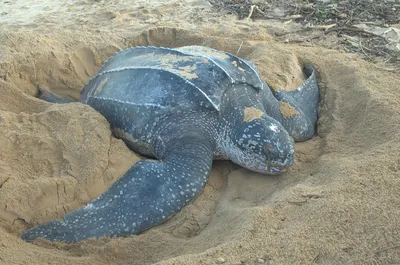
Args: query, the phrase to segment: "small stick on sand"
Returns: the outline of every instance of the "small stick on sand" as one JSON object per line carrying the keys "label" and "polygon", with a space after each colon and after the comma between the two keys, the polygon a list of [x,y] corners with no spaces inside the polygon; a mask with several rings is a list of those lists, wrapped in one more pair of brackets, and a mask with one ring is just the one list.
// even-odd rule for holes
{"label": "small stick on sand", "polygon": [[300,196],[303,196],[301,197],[312,198],[322,198],[326,197],[322,194],[304,194]]}
{"label": "small stick on sand", "polygon": [[266,13],[261,10],[258,6],[255,6],[256,10],[262,14],[265,15]]}
{"label": "small stick on sand", "polygon": [[358,32],[373,36],[380,38],[386,41],[388,40],[384,37],[380,35],[375,34],[371,32],[366,31],[362,29],[357,28],[341,27],[337,27],[335,28],[331,28],[325,31],[325,34],[327,34],[334,31],[349,31]]}
{"label": "small stick on sand", "polygon": [[247,19],[250,19],[253,14],[254,10],[254,8],[257,6],[253,5],[250,7],[250,11],[248,16]]}
{"label": "small stick on sand", "polygon": [[366,53],[362,44],[362,42],[360,39],[359,43],[359,47],[360,45],[361,50],[364,54],[365,56],[371,60],[371,57]]}
{"label": "small stick on sand", "polygon": [[379,69],[384,70],[391,72],[393,72],[400,71],[400,68],[388,68],[382,67],[375,65],[374,66]]}
{"label": "small stick on sand", "polygon": [[236,53],[237,56],[239,52],[240,51],[243,44],[243,41],[242,41]]}

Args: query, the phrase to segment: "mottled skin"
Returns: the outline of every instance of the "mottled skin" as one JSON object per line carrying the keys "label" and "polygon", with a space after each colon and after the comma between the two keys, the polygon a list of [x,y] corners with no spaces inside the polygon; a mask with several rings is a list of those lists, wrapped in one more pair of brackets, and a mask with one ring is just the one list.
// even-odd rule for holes
{"label": "mottled skin", "polygon": [[[142,47],[124,50],[112,57],[89,82],[83,91],[81,102],[91,106],[102,114],[108,120],[115,135],[123,139],[132,150],[149,158],[138,162],[103,194],[83,207],[65,215],[63,221],[54,220],[28,230],[21,235],[24,240],[31,241],[38,237],[53,241],[75,242],[89,238],[137,234],[172,217],[200,193],[208,178],[213,159],[224,157],[251,170],[267,174],[279,174],[294,163],[294,140],[303,141],[313,136],[315,132],[319,94],[313,67],[305,66],[306,79],[301,87],[292,92],[272,91],[260,77],[254,64],[229,54],[203,47],[191,46],[177,49]],[[281,102],[288,102],[297,114],[290,117],[282,115],[280,108]],[[42,91],[42,98],[51,102],[68,103],[48,91]]]}

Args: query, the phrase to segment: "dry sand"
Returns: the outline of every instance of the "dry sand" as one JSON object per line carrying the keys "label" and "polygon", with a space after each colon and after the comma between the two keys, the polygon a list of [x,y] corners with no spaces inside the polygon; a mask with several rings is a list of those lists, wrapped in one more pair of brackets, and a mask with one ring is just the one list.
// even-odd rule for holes
{"label": "dry sand", "polygon": [[[400,264],[400,177],[400,99],[398,74],[387,72],[361,60],[357,56],[323,48],[277,43],[270,33],[289,27],[267,22],[238,21],[235,17],[218,14],[204,1],[95,1],[64,1],[0,0],[0,264],[262,264]],[[247,171],[229,162],[216,162],[209,182],[200,197],[167,222],[140,235],[122,238],[91,240],[74,244],[51,243],[41,240],[26,244],[18,235],[27,228],[54,218],[58,218],[101,194],[138,159],[123,143],[112,136],[107,121],[91,108],[77,103],[66,105],[51,104],[36,99],[36,85],[41,85],[63,95],[78,99],[80,90],[106,59],[117,50],[136,45],[158,45],[171,47],[198,44],[228,51],[255,62],[266,80],[275,88],[294,89],[302,77],[300,63],[310,62],[318,68],[322,99],[319,111],[318,135],[307,142],[296,144],[297,162],[289,172],[276,178]]]}

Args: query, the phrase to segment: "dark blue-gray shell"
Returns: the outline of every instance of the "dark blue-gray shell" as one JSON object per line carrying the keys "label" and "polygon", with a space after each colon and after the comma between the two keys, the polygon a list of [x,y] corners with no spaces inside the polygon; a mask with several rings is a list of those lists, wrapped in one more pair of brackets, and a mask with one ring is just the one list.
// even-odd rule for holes
{"label": "dark blue-gray shell", "polygon": [[84,89],[81,101],[90,104],[91,99],[108,102],[113,101],[122,107],[125,103],[130,105],[145,106],[170,109],[200,106],[219,111],[221,102],[221,98],[225,90],[235,83],[246,83],[259,90],[263,89],[263,84],[256,68],[252,63],[228,53],[201,46],[187,46],[175,49],[156,47],[138,47],[127,49],[117,53],[106,62],[96,75],[92,78]]}

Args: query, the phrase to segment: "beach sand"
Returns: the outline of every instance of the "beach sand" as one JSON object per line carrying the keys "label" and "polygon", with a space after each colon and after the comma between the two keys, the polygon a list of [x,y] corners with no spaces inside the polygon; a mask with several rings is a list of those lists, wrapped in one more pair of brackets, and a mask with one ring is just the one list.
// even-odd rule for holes
{"label": "beach sand", "polygon": [[[232,15],[218,13],[205,1],[91,1],[66,1],[0,0],[0,264],[250,264],[400,264],[400,258],[400,99],[398,74],[380,69],[355,55],[315,46],[311,47],[275,41],[274,33],[296,25],[265,21],[238,20]],[[124,48],[140,45],[174,47],[193,44],[202,45],[227,51],[254,62],[265,80],[275,89],[295,89],[302,78],[301,65],[309,62],[317,68],[321,94],[317,135],[308,141],[296,144],[297,163],[282,176],[267,176],[249,171],[227,161],[216,161],[209,181],[200,196],[170,220],[139,235],[122,238],[91,239],[73,244],[53,243],[40,239],[28,244],[18,237],[25,229],[55,218],[59,218],[100,195],[134,163],[140,159],[127,148],[122,141],[113,137],[105,118],[88,106],[77,103],[62,105],[46,103],[36,98],[38,84],[61,95],[77,99],[83,86],[109,56]]]}

